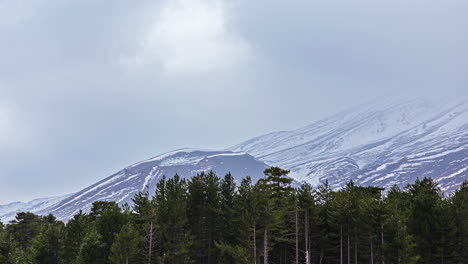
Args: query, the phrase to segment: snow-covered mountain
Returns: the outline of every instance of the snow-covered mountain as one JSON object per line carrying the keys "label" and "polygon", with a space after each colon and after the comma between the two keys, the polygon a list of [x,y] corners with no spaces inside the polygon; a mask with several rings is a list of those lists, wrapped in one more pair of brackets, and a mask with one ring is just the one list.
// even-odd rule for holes
{"label": "snow-covered mountain", "polygon": [[62,220],[68,220],[81,209],[85,211],[90,209],[92,202],[99,200],[112,200],[120,203],[131,202],[132,196],[148,186],[150,193],[154,193],[155,184],[163,175],[172,176],[177,173],[183,177],[190,177],[198,172],[211,170],[215,171],[221,176],[230,171],[237,180],[248,175],[255,180],[263,176],[263,170],[270,165],[292,170],[290,176],[299,181],[305,181],[315,184],[327,180],[335,188],[339,188],[351,179],[360,185],[372,185],[388,187],[394,184],[401,186],[414,182],[418,177],[432,177],[438,182],[443,191],[450,192],[457,188],[460,183],[468,179],[468,101],[439,105],[435,105],[422,100],[408,100],[388,103],[376,102],[356,107],[296,130],[275,132],[248,140],[224,151],[214,151],[187,149],[176,150],[132,165],[70,196],[40,199],[27,203],[16,203],[0,206],[0,218],[4,221],[11,219],[17,211],[31,211],[41,214],[52,213]]}
{"label": "snow-covered mountain", "polygon": [[182,149],[160,155],[150,159],[131,165],[99,182],[84,189],[70,196],[51,206],[38,211],[39,214],[45,214],[52,213],[59,219],[65,220],[69,219],[80,210],[88,211],[91,207],[92,202],[100,200],[116,201],[120,204],[127,203],[132,204],[131,199],[134,195],[148,187],[150,194],[154,194],[156,185],[163,175],[170,177],[176,174],[184,178],[188,178],[200,172],[213,170],[221,177],[230,172],[237,181],[246,176],[251,176],[255,181],[264,174],[263,172],[267,165],[244,152],[218,151],[212,151],[189,149]]}
{"label": "snow-covered mountain", "polygon": [[394,184],[402,186],[415,181],[419,177],[432,177],[439,183],[442,190],[448,192],[452,191],[463,181],[468,179],[468,102],[464,101],[442,106],[433,105],[423,100],[412,100],[403,102],[383,104],[380,102],[357,107],[296,130],[276,132],[251,139],[228,149],[234,151],[244,151],[265,162],[292,170],[291,176],[297,180],[310,182],[316,184],[327,179],[334,188],[342,186],[351,179],[361,185],[373,185],[388,187]]}
{"label": "snow-covered mountain", "polygon": [[28,211],[31,212],[36,213],[54,205],[60,202],[71,195],[63,195],[65,196],[60,196],[44,198],[35,199],[31,201],[27,202],[15,202],[3,205],[0,205],[0,220],[4,221],[8,221],[13,220],[17,212],[24,212]]}

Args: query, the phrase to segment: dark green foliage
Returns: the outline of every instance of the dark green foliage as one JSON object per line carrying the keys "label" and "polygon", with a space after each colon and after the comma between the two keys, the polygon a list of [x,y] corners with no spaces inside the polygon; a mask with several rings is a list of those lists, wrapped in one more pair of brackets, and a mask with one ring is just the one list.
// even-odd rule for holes
{"label": "dark green foliage", "polygon": [[99,201],[93,203],[90,214],[92,220],[97,232],[100,236],[100,242],[102,242],[103,253],[103,257],[106,261],[107,264],[111,262],[106,260],[108,260],[110,256],[110,249],[115,239],[115,235],[119,233],[124,223],[125,219],[124,215],[122,214],[121,210],[115,202]]}
{"label": "dark green foliage", "polygon": [[40,230],[40,217],[32,213],[28,212],[19,212],[16,217],[15,220],[11,221],[7,228],[8,233],[11,234],[12,239],[21,249],[25,249],[31,246],[32,240],[39,234]]}
{"label": "dark green foliage", "polygon": [[413,184],[409,185],[406,190],[410,193],[411,209],[409,216],[408,223],[409,232],[413,235],[417,251],[420,252],[421,263],[441,263],[443,256],[439,255],[441,249],[443,250],[441,243],[442,235],[439,224],[441,220],[442,212],[440,203],[442,199],[436,183],[432,179],[426,178],[422,180],[418,180]]}
{"label": "dark green foliage", "polygon": [[79,253],[80,247],[82,243],[88,229],[89,217],[81,211],[73,217],[67,224],[65,227],[63,235],[63,245],[62,258],[63,262],[68,263],[72,263],[77,257]]}
{"label": "dark green foliage", "polygon": [[210,264],[218,262],[219,252],[214,243],[221,238],[221,234],[220,195],[220,180],[214,172],[210,171],[209,173],[201,173],[193,177],[188,184],[188,201],[187,206],[189,223],[190,227],[190,232],[193,236],[193,242],[191,252],[194,253],[193,259],[197,263],[205,263]]}
{"label": "dark green foliage", "polygon": [[64,224],[61,222],[50,223],[52,218],[49,218],[50,221],[46,222],[42,227],[42,229],[39,235],[33,239],[31,250],[31,255],[32,263],[43,264],[60,264],[60,256],[62,244],[61,240],[63,236]]}
{"label": "dark green foliage", "polygon": [[[141,239],[140,244],[140,248],[142,253],[141,258],[145,260],[145,262],[149,264],[154,263],[155,258],[152,256],[155,254],[156,238],[156,211],[157,209],[155,203],[156,199],[151,199],[148,192],[148,188],[146,187],[145,191],[139,193],[135,195],[132,199],[134,204],[133,209],[133,221],[136,227],[140,234]],[[158,184],[158,189],[161,186],[165,186],[165,178],[164,176]]]}
{"label": "dark green foliage", "polygon": [[[250,262],[254,262],[258,255],[258,251],[259,247],[258,244],[259,216],[260,211],[258,195],[255,191],[250,177],[247,177],[242,180],[237,193],[234,198],[234,205],[236,217],[233,221],[236,228],[236,236],[235,241],[230,243],[236,244],[247,250],[247,255]],[[226,250],[222,251],[224,256]]]}
{"label": "dark green foliage", "polygon": [[137,261],[140,254],[140,247],[139,249],[140,238],[139,234],[136,229],[129,223],[124,225],[120,231],[116,236],[111,248],[111,259],[113,263],[118,264],[123,264],[134,263]]}
{"label": "dark green foliage", "polygon": [[[267,259],[279,259],[282,261],[288,259],[293,255],[290,246],[294,241],[295,226],[294,219],[296,200],[294,193],[294,189],[291,187],[292,179],[286,176],[290,172],[277,167],[272,167],[264,170],[265,178],[259,181],[258,185],[260,201],[263,205],[261,218],[264,225],[263,228],[264,232],[263,237],[263,249],[268,243],[268,248],[272,250]],[[263,259],[267,255],[264,250]]]}
{"label": "dark green foliage", "polygon": [[98,232],[96,228],[92,228],[84,238],[82,243],[80,249],[76,262],[78,264],[97,264],[106,263],[105,246],[102,240],[102,236]]}
{"label": "dark green foliage", "polygon": [[468,181],[465,181],[461,186],[459,190],[457,190],[451,198],[451,203],[450,207],[451,215],[451,225],[455,228],[454,241],[454,248],[453,252],[454,256],[454,263],[464,263],[468,258],[468,192]]}
{"label": "dark green foliage", "polygon": [[229,172],[221,181],[220,200],[220,227],[222,231],[222,235],[221,240],[226,241],[235,241],[236,234],[237,232],[235,220],[236,218],[236,212],[234,206],[234,200],[236,193],[236,185],[234,179]]}
{"label": "dark green foliage", "polygon": [[0,264],[100,264],[115,263],[150,264],[221,263],[225,264],[250,263],[276,263],[280,264],[301,263],[341,264],[346,263],[424,264],[431,263],[457,264],[466,263],[468,256],[468,182],[463,183],[458,191],[447,197],[442,194],[432,179],[419,180],[403,189],[394,186],[385,193],[382,188],[357,186],[351,181],[341,190],[334,192],[326,182],[314,189],[308,184],[302,184],[298,189],[291,187],[291,179],[287,177],[288,171],[274,167],[265,171],[265,177],[254,184],[248,176],[236,185],[231,174],[227,174],[221,180],[214,172],[200,173],[188,181],[176,175],[171,178],[163,177],[156,187],[156,193],[151,197],[147,190],[135,195],[133,207],[106,201],[95,202],[89,214],[79,212],[65,225],[50,215],[42,217],[29,213],[18,213],[16,218],[5,227],[0,221]]}
{"label": "dark green foliage", "polygon": [[403,191],[394,185],[389,191],[386,198],[383,203],[384,219],[383,221],[385,245],[384,243],[383,253],[385,260],[391,263],[416,263],[420,257],[415,248],[414,237],[408,232],[408,225],[409,215],[411,211],[410,205],[411,205],[410,197],[411,197],[409,193]]}
{"label": "dark green foliage", "polygon": [[310,184],[304,183],[297,191],[298,228],[299,227],[298,233],[299,259],[300,263],[306,263],[308,258],[310,263],[310,261],[320,254],[319,246],[320,234],[320,230],[318,224],[318,207],[316,199],[317,199]]}
{"label": "dark green foliage", "polygon": [[190,254],[189,250],[191,246],[191,237],[188,225],[187,208],[187,182],[176,175],[166,181],[164,179],[158,184],[157,191],[155,198],[155,204],[157,208],[157,213],[158,217],[157,226],[158,247],[159,257],[163,263],[190,263]]}
{"label": "dark green foliage", "polygon": [[244,247],[237,245],[227,244],[224,242],[215,242],[216,247],[219,249],[220,253],[220,262],[218,263],[223,263],[240,264],[249,263],[249,256],[248,249]]}
{"label": "dark green foliage", "polygon": [[278,199],[289,194],[293,188],[291,187],[292,179],[286,176],[289,172],[288,170],[284,170],[278,167],[272,167],[264,170],[265,178],[263,179],[265,183],[269,188],[272,193],[272,196]]}
{"label": "dark green foliage", "polygon": [[5,228],[2,222],[0,220],[0,263],[8,263],[8,257],[10,249],[9,241],[8,240],[8,236],[5,230],[3,229]]}

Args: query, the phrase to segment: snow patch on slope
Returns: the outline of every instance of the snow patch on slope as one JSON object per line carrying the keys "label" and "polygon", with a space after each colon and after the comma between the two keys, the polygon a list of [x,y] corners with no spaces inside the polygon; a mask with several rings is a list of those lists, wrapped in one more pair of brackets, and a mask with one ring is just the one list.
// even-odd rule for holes
{"label": "snow patch on slope", "polygon": [[[362,105],[296,130],[275,132],[246,141],[228,149],[234,151],[244,151],[269,164],[283,167],[291,170],[291,176],[300,181],[304,180],[313,184],[328,180],[331,185],[338,188],[351,179],[358,184],[375,185],[386,187],[396,184],[403,186],[414,181],[417,177],[432,177],[439,180],[441,187],[451,186],[446,190],[451,191],[456,184],[468,178],[467,171],[462,169],[468,167],[468,100],[463,100],[442,105],[435,105],[420,99],[395,102],[391,101],[384,103],[380,102]],[[461,171],[454,180],[447,179],[447,172]]]}
{"label": "snow patch on slope", "polygon": [[139,192],[147,189],[152,196],[155,192],[156,183],[164,176],[171,177],[176,173],[183,178],[189,178],[198,173],[213,170],[221,177],[227,172],[231,172],[237,181],[246,176],[250,176],[255,180],[263,176],[263,170],[269,166],[244,152],[218,151],[212,151],[193,149],[182,149],[163,154],[147,160],[133,164],[93,185],[78,192],[74,195],[38,212],[43,214],[52,213],[59,219],[67,221],[69,219],[81,209],[85,212],[89,211],[93,202],[102,200],[107,201],[116,201],[120,204],[127,203],[132,206],[132,197]]}
{"label": "snow patch on slope", "polygon": [[35,199],[31,201],[27,202],[15,202],[3,205],[0,205],[0,220],[5,223],[13,220],[18,212],[32,212],[34,213],[54,205],[58,203],[71,195],[65,195],[63,196],[59,196],[43,198]]}

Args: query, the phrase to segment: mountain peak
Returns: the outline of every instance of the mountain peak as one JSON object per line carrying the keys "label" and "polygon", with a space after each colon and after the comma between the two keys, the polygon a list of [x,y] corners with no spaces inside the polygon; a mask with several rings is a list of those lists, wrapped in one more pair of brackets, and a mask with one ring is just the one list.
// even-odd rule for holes
{"label": "mountain peak", "polygon": [[52,213],[62,220],[67,220],[80,210],[88,211],[94,201],[103,200],[115,201],[121,204],[125,203],[132,204],[132,199],[135,194],[148,188],[148,190],[151,195],[155,193],[156,183],[164,176],[171,177],[177,174],[183,178],[189,178],[197,173],[206,172],[211,170],[217,173],[221,177],[230,172],[237,181],[246,176],[251,176],[255,181],[263,175],[263,170],[269,166],[244,152],[220,151],[215,151],[195,149],[179,149],[174,151],[168,152],[132,165],[82,190],[54,205],[41,211],[43,213]]}
{"label": "mountain peak", "polygon": [[90,209],[92,202],[99,200],[111,200],[120,203],[131,203],[132,196],[148,187],[149,193],[154,194],[156,184],[163,175],[170,177],[177,173],[184,178],[188,178],[198,173],[213,170],[221,176],[230,171],[237,181],[246,176],[251,176],[254,181],[263,176],[263,171],[269,165],[282,167],[291,171],[290,176],[298,182],[306,181],[315,185],[327,179],[333,188],[340,188],[351,180],[360,185],[369,185],[388,187],[395,184],[401,186],[414,182],[416,178],[429,177],[434,178],[444,192],[450,192],[457,188],[460,183],[468,179],[468,101],[464,100],[441,104],[435,104],[419,99],[402,101],[384,100],[358,106],[295,130],[275,132],[251,139],[223,151],[217,151],[185,148],[171,151],[131,165],[112,175],[70,196],[54,200],[34,201],[24,204],[11,204],[0,208],[0,217],[4,217],[6,210],[10,218],[14,216],[13,209],[32,208],[37,212],[45,214],[52,213],[65,221],[82,209],[86,211]]}
{"label": "mountain peak", "polygon": [[[413,181],[418,177],[433,177],[438,181],[444,191],[452,191],[457,184],[468,178],[467,168],[468,164],[468,102],[463,100],[437,105],[422,99],[399,101],[389,100],[358,106],[296,130],[269,134],[246,141],[228,149],[234,151],[245,151],[265,162],[292,170],[290,175],[300,181],[304,180],[316,184],[326,179],[335,187],[342,186],[351,179],[359,184],[387,187],[394,184],[402,186]],[[413,157],[417,156],[425,157],[423,161]]]}

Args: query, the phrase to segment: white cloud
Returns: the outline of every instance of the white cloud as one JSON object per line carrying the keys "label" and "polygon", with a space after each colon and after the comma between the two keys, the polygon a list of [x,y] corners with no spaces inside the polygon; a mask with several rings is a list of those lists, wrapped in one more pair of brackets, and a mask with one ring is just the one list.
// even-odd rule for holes
{"label": "white cloud", "polygon": [[228,14],[229,8],[223,0],[166,0],[154,17],[154,21],[148,28],[140,47],[140,51],[134,59],[134,64],[140,67],[156,64],[160,66],[165,74],[193,74],[208,73],[237,66],[248,59],[250,51],[248,43],[228,27]]}

